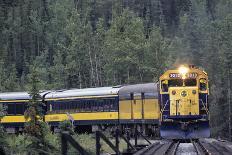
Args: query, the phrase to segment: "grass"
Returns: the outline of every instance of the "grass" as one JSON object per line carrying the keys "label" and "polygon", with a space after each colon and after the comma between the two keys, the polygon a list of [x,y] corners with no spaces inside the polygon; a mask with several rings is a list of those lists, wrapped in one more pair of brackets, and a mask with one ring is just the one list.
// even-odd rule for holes
{"label": "grass", "polygon": [[[27,136],[23,134],[21,135],[16,135],[13,134],[6,136],[7,147],[6,150],[7,154],[14,155],[26,155],[27,153],[27,146],[31,143],[30,139],[26,137]],[[89,153],[94,155],[96,151],[96,146],[95,134],[81,134],[77,135],[73,135],[73,138]],[[58,134],[53,134],[49,133],[47,136],[47,140],[48,139],[50,144],[55,147],[55,148],[54,152],[50,152],[49,154],[61,154],[61,142],[60,135]],[[102,139],[101,141],[101,152],[104,153],[114,153],[114,152]],[[71,155],[78,154],[78,153],[69,143],[68,148],[68,154]],[[120,145],[119,143],[120,151],[122,151],[126,149],[126,144],[124,140],[120,140]],[[112,143],[115,144],[115,139],[111,137],[110,138]]]}

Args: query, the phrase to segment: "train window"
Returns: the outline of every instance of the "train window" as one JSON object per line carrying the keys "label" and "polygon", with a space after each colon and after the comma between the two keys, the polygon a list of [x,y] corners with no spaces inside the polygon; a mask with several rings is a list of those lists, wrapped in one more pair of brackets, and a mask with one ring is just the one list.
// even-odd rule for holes
{"label": "train window", "polygon": [[14,115],[15,113],[15,104],[13,103],[8,103],[7,106],[7,114],[10,115]]}
{"label": "train window", "polygon": [[118,104],[117,100],[113,99],[113,109],[114,111],[118,111]]}
{"label": "train window", "polygon": [[76,100],[68,101],[70,100],[64,101],[58,101],[50,103],[52,106],[52,111],[55,111],[60,112],[64,110],[75,110],[76,112],[80,112],[103,111],[117,111],[117,100],[116,102],[115,98],[106,98],[104,99],[95,99],[89,100],[91,99]]}
{"label": "train window", "polygon": [[71,110],[70,105],[70,101],[66,101],[65,104],[65,109],[69,110],[70,108]]}
{"label": "train window", "polygon": [[61,103],[63,102],[58,102],[59,106],[59,110],[63,110],[64,108],[64,104]]}
{"label": "train window", "polygon": [[86,106],[85,111],[91,111],[91,101],[85,101]]}
{"label": "train window", "polygon": [[71,107],[74,111],[76,109],[76,105],[74,101],[71,101]]}
{"label": "train window", "polygon": [[103,101],[104,109],[102,110],[106,111],[110,111],[109,110],[111,104],[111,100],[109,99],[104,99]]}
{"label": "train window", "polygon": [[53,106],[55,111],[59,110],[59,104],[57,103],[53,103]]}
{"label": "train window", "polygon": [[185,79],[185,86],[196,86],[197,82],[196,79]]}
{"label": "train window", "polygon": [[79,107],[75,100],[71,102],[73,103],[74,106],[74,109],[78,111]]}
{"label": "train window", "polygon": [[99,111],[104,111],[104,101],[103,103],[101,99],[99,99],[98,102],[99,107]]}
{"label": "train window", "polygon": [[23,105],[22,103],[16,103],[15,106],[15,110],[16,114],[20,114],[23,115],[24,114],[24,110]]}
{"label": "train window", "polygon": [[75,110],[78,112],[80,112],[80,103],[76,102],[78,101],[73,101],[73,102],[75,105]]}
{"label": "train window", "polygon": [[164,92],[168,92],[168,81],[167,80],[163,80],[162,83],[161,88],[162,86],[162,91]]}
{"label": "train window", "polygon": [[110,98],[112,99],[107,99],[108,101],[108,111],[114,111],[114,107],[115,109],[114,104],[114,99]]}
{"label": "train window", "polygon": [[84,112],[84,107],[85,109],[83,101],[80,101],[79,103],[79,107],[80,111],[79,109],[80,112]]}
{"label": "train window", "polygon": [[206,91],[207,89],[207,83],[206,79],[200,79],[200,90],[202,91]]}
{"label": "train window", "polygon": [[184,85],[183,84],[183,80],[181,79],[173,79],[168,81],[168,86],[171,87],[176,87]]}

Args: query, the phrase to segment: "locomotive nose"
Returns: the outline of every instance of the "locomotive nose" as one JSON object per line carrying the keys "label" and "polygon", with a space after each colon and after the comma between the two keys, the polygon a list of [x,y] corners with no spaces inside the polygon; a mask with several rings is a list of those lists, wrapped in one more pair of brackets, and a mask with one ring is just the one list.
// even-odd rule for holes
{"label": "locomotive nose", "polygon": [[198,104],[199,96],[197,95],[198,91],[197,87],[173,87],[171,88],[170,89],[170,94],[169,92],[170,98],[170,115],[173,116],[179,116],[194,115],[198,115],[199,113],[199,108]]}

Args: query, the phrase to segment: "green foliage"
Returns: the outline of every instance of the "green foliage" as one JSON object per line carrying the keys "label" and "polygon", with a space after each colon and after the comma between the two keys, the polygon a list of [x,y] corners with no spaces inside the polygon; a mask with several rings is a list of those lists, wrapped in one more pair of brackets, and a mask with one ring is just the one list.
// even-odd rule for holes
{"label": "green foliage", "polygon": [[[55,0],[51,1],[41,0],[31,0],[29,1],[4,1],[0,13],[0,91],[25,91],[30,82],[31,66],[36,66],[37,76],[40,80],[37,90],[93,87],[156,81],[162,72],[166,69],[184,63],[194,64],[203,68],[209,73],[212,93],[210,101],[211,105],[211,122],[213,129],[219,126],[218,130],[222,131],[223,135],[227,135],[229,122],[223,123],[227,118],[229,113],[228,108],[228,100],[226,96],[231,96],[228,92],[228,81],[232,81],[231,76],[232,56],[231,52],[232,42],[231,30],[232,14],[232,4],[231,0],[209,1],[195,0],[175,1],[175,2],[167,0],[143,1],[132,0],[129,2],[125,0],[120,1],[106,0],[100,0],[96,1],[92,0]],[[28,117],[42,114],[39,106],[33,106],[29,110]],[[223,118],[219,115],[223,113]]]}
{"label": "green foliage", "polygon": [[40,118],[43,118],[43,113],[42,108],[43,104],[41,100],[42,100],[42,98],[39,93],[40,78],[39,80],[38,75],[38,73],[35,67],[32,68],[32,73],[28,75],[29,79],[29,84],[28,86],[29,92],[31,99],[30,99],[28,107],[26,111],[25,112],[25,118],[31,123],[35,125],[38,124]]}
{"label": "green foliage", "polygon": [[15,135],[11,134],[13,135],[9,135],[5,138],[6,140],[7,145],[8,143],[9,154],[26,154],[27,152],[27,146],[31,144],[32,143],[29,139],[28,140],[24,134],[22,135]]}
{"label": "green foliage", "polygon": [[67,131],[72,134],[74,134],[74,131],[72,123],[68,120],[64,120],[66,121],[60,122],[59,127],[61,131],[61,132],[66,131]]}
{"label": "green foliage", "polygon": [[27,137],[31,143],[26,146],[27,152],[29,152],[33,154],[39,153],[40,154],[48,154],[52,152],[52,151],[56,149],[49,143],[49,139],[47,139],[47,135],[49,134],[50,130],[49,126],[44,122],[42,121],[44,116],[44,113],[42,109],[43,105],[41,95],[40,97],[39,90],[40,80],[38,77],[38,73],[35,67],[33,65],[31,72],[31,74],[29,74],[29,93],[31,97],[27,108],[24,115],[26,119],[28,121],[25,126],[25,132],[27,135]]}

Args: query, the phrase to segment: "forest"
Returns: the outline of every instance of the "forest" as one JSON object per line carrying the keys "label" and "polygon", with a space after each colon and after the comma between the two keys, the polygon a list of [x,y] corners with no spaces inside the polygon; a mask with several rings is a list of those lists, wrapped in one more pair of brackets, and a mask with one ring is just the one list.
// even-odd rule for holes
{"label": "forest", "polygon": [[203,69],[208,73],[210,80],[210,103],[212,136],[228,137],[229,131],[229,117],[231,113],[228,108],[231,103],[232,57],[232,0],[226,0],[114,0],[0,0],[0,92],[17,91],[27,91],[29,76],[34,68],[38,72],[40,83],[39,90],[64,89],[107,86],[151,82],[156,82],[161,74],[167,69],[173,68],[183,64],[193,64]]}

